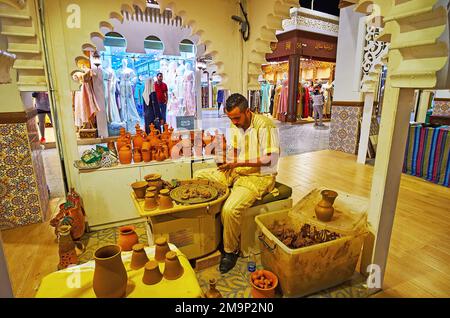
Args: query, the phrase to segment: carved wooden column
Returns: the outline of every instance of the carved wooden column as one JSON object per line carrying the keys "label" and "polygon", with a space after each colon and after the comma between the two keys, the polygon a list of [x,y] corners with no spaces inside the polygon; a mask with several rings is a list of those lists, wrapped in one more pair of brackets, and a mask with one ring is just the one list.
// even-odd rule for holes
{"label": "carved wooden column", "polygon": [[300,54],[296,54],[289,56],[289,84],[288,105],[288,109],[286,119],[285,121],[290,122],[294,122],[298,119],[296,118],[297,108],[298,84],[299,80],[300,62]]}

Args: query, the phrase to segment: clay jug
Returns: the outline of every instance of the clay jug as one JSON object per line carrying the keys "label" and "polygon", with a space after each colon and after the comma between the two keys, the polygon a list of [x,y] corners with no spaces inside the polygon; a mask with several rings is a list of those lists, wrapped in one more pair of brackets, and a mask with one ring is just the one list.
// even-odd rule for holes
{"label": "clay jug", "polygon": [[117,149],[120,151],[121,148],[127,144],[126,141],[126,132],[125,128],[120,128],[120,134],[117,140]]}
{"label": "clay jug", "polygon": [[217,283],[217,280],[213,278],[209,280],[209,290],[205,293],[206,298],[223,298],[223,297],[216,287]]}
{"label": "clay jug", "polygon": [[145,198],[144,210],[147,211],[152,211],[158,208],[158,202],[157,202],[155,193],[151,192],[147,192]]}
{"label": "clay jug", "polygon": [[145,162],[150,162],[151,160],[151,153],[150,149],[144,149],[143,147],[142,152],[142,160]]}
{"label": "clay jug", "polygon": [[151,145],[151,147],[155,147],[154,148],[158,146],[160,142],[160,131],[155,129],[151,131],[149,136],[147,138]]}
{"label": "clay jug", "polygon": [[86,227],[85,221],[85,217],[81,209],[81,206],[76,206],[68,209],[67,214],[71,219],[71,235],[74,241],[75,240],[79,240],[84,235]]}
{"label": "clay jug", "polygon": [[144,284],[149,285],[153,285],[158,283],[162,280],[163,276],[159,268],[159,266],[158,262],[154,261],[150,261],[146,263],[145,268],[144,275],[142,280]]}
{"label": "clay jug", "polygon": [[167,280],[175,280],[179,278],[183,275],[184,271],[184,269],[179,260],[177,253],[173,251],[171,251],[166,254],[165,265],[163,275]]}
{"label": "clay jug", "polygon": [[131,164],[132,160],[132,152],[131,147],[130,145],[126,145],[121,148],[120,147],[119,156],[119,160],[121,164]]}
{"label": "clay jug", "polygon": [[166,189],[162,189],[159,194],[160,194],[159,201],[159,209],[162,210],[170,209],[174,207],[173,201],[172,200],[170,196],[170,190]]}
{"label": "clay jug", "polygon": [[145,266],[145,265],[149,260],[145,251],[145,247],[144,244],[137,244],[133,246],[133,251],[131,260],[130,267],[133,270],[137,270]]}
{"label": "clay jug", "polygon": [[334,191],[330,190],[324,190],[321,192],[322,198],[322,199],[317,205],[315,208],[315,212],[317,217],[320,221],[327,222],[331,221],[332,217],[333,217],[334,211],[333,205],[335,200],[338,195],[338,193]]}
{"label": "clay jug", "polygon": [[95,268],[93,280],[93,288],[95,293],[98,298],[118,298],[126,296],[127,280],[128,280],[127,273],[121,258],[121,247],[117,245],[109,245],[97,249],[94,255],[95,263]]}
{"label": "clay jug", "polygon": [[170,159],[169,148],[167,144],[163,144],[162,146],[163,152],[165,159]]}
{"label": "clay jug", "polygon": [[59,256],[60,260],[58,266],[58,270],[64,269],[71,265],[77,265],[79,261],[76,252],[74,243],[72,239],[70,231],[71,227],[70,225],[61,225],[58,230],[59,234]]}
{"label": "clay jug", "polygon": [[135,231],[135,227],[133,226],[123,226],[119,228],[119,236],[117,244],[120,246],[122,251],[131,251],[134,245],[139,243],[139,239],[138,236]]}
{"label": "clay jug", "polygon": [[133,139],[133,143],[134,149],[141,149],[142,147],[142,145],[145,139],[145,132],[142,131],[139,124],[136,124],[136,134]]}
{"label": "clay jug", "polygon": [[163,184],[162,177],[160,174],[148,174],[150,175],[146,175],[144,178],[148,183],[148,187],[152,187],[152,186],[157,188],[157,194],[163,188]]}
{"label": "clay jug", "polygon": [[164,262],[167,253],[170,252],[170,248],[168,244],[167,239],[164,237],[160,237],[155,240],[155,260],[159,262]]}
{"label": "clay jug", "polygon": [[135,148],[134,151],[133,156],[133,160],[135,163],[139,163],[142,162],[142,157],[141,153],[140,148]]}

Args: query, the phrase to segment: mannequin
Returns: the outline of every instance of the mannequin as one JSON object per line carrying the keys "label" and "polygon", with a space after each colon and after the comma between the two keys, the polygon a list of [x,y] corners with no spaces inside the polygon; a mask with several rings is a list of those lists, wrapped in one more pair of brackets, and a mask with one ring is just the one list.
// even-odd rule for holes
{"label": "mannequin", "polygon": [[184,89],[184,101],[185,111],[186,115],[190,116],[194,116],[195,114],[196,101],[195,100],[195,75],[190,64],[188,62],[186,65],[186,69],[184,75],[184,79],[183,83]]}
{"label": "mannequin", "polygon": [[[92,121],[92,116],[99,112],[100,110],[96,102],[94,97],[93,84],[93,74],[91,70],[85,65],[82,66],[82,71],[76,72],[73,74],[72,78],[77,81],[81,84],[81,91],[75,95],[75,122],[76,126],[86,128],[94,128],[94,125]],[[89,127],[85,127],[87,123],[90,123]]]}
{"label": "mannequin", "polygon": [[116,98],[115,94],[116,88],[116,78],[114,70],[111,68],[109,60],[103,60],[103,75],[105,95],[106,111],[107,115],[107,119],[109,123],[119,124],[123,123],[120,117],[119,109],[116,102]]}
{"label": "mannequin", "polygon": [[135,129],[136,123],[140,123],[140,118],[135,105],[132,86],[136,81],[136,76],[135,71],[128,67],[128,62],[125,58],[122,62],[122,69],[118,71],[118,76],[120,80],[120,102],[121,106],[122,118],[126,123],[126,127],[127,131],[133,134],[135,133]]}
{"label": "mannequin", "polygon": [[135,103],[139,114],[143,116],[143,98],[142,98],[145,87],[145,82],[142,76],[143,75],[140,75],[135,85],[134,92]]}
{"label": "mannequin", "polygon": [[92,69],[93,81],[93,88],[94,98],[99,108],[99,112],[96,114],[98,134],[101,137],[109,137],[108,130],[107,117],[105,108],[106,108],[105,96],[104,85],[102,65],[98,65],[100,66]]}
{"label": "mannequin", "polygon": [[184,97],[184,91],[183,87],[185,70],[185,66],[183,61],[180,61],[176,72],[176,94],[178,101],[182,104],[180,105],[184,105],[184,101],[183,103]]}
{"label": "mannequin", "polygon": [[173,61],[169,63],[168,69],[168,73],[167,77],[164,77],[166,83],[168,87],[168,96],[169,98],[167,107],[168,109],[168,113],[170,112],[175,113],[178,109],[178,102],[176,97],[174,96],[176,91],[176,84],[177,66],[177,62]]}
{"label": "mannequin", "polygon": [[288,104],[289,86],[289,82],[286,74],[284,74],[282,84],[281,95],[280,95],[278,115],[279,115],[279,119],[281,118],[280,115],[282,114],[286,114],[287,112]]}

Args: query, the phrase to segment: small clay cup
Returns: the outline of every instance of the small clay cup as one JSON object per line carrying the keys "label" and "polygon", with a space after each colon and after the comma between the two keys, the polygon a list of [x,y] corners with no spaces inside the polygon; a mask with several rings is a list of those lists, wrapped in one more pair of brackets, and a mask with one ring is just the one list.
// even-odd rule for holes
{"label": "small clay cup", "polygon": [[166,256],[167,253],[170,252],[170,248],[168,244],[167,239],[163,237],[160,237],[155,240],[156,247],[155,245],[155,260],[159,262],[165,262]]}
{"label": "small clay cup", "polygon": [[184,269],[180,262],[176,252],[172,251],[171,251],[166,254],[165,265],[163,276],[168,280],[175,280],[179,278],[183,275],[184,271]]}
{"label": "small clay cup", "polygon": [[139,181],[141,182],[136,182],[131,185],[137,198],[140,199],[144,199],[146,194],[146,191],[148,183],[144,181]]}
{"label": "small clay cup", "polygon": [[166,189],[162,189],[160,192],[159,203],[160,207],[159,205],[160,210],[170,209],[174,207],[173,201],[172,200],[169,194],[170,194],[170,190]]}
{"label": "small clay cup", "polygon": [[159,200],[158,189],[154,186],[149,186],[146,191],[146,195],[148,193],[154,193],[155,195],[156,200],[159,204]]}
{"label": "small clay cup", "polygon": [[146,254],[144,244],[137,244],[133,246],[133,250],[130,267],[133,270],[137,270],[145,266],[145,265],[149,260]]}
{"label": "small clay cup", "polygon": [[148,261],[145,265],[144,275],[143,276],[142,280],[144,284],[149,285],[153,285],[158,283],[162,280],[163,276],[160,271],[158,262],[154,261]]}
{"label": "small clay cup", "polygon": [[147,192],[145,196],[145,201],[144,210],[149,211],[151,211],[157,209],[158,205],[157,201],[156,200],[155,193],[149,192]]}

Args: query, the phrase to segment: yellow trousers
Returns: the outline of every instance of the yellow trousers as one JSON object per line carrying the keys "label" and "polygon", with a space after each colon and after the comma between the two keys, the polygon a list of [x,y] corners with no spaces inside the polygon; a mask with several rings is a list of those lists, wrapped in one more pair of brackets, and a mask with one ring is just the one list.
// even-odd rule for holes
{"label": "yellow trousers", "polygon": [[217,182],[232,188],[229,196],[222,209],[221,217],[224,229],[223,238],[224,249],[226,253],[237,253],[240,249],[241,219],[242,214],[253,205],[255,201],[260,199],[266,194],[272,191],[275,185],[275,176],[245,175],[240,175],[233,170],[230,174],[226,174],[220,171],[217,168],[200,170],[194,173],[194,179],[205,179]]}

